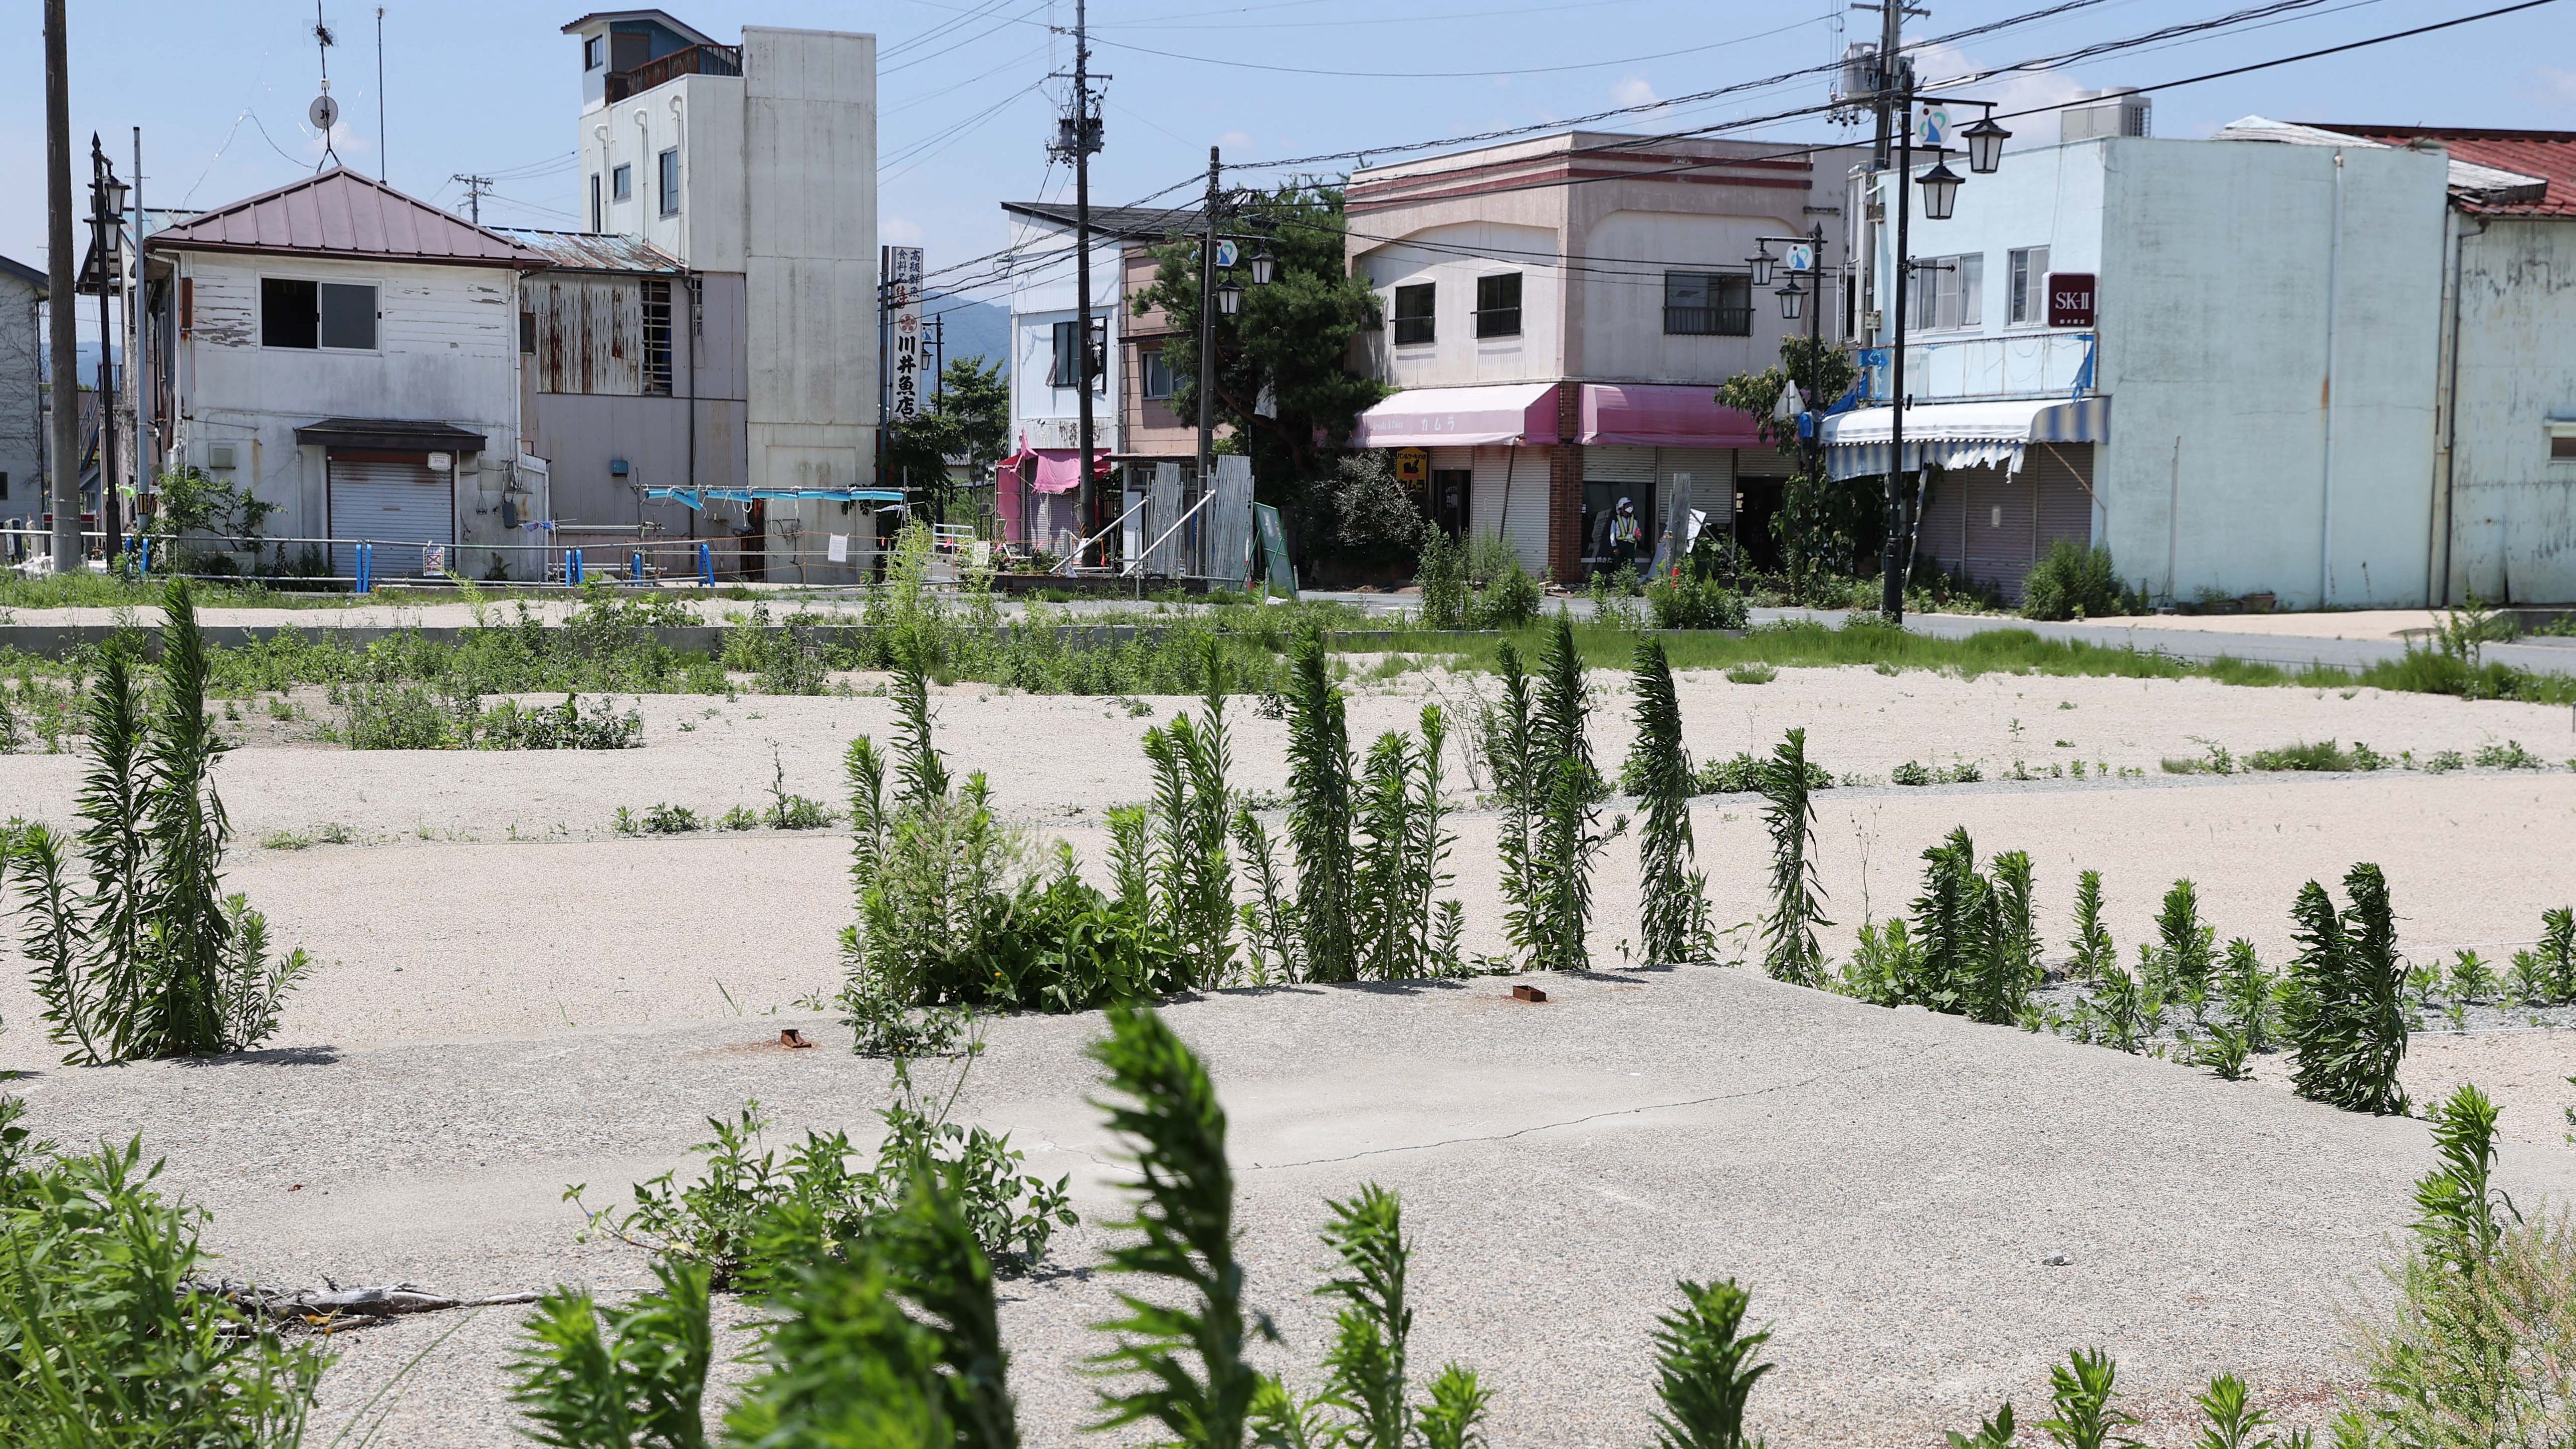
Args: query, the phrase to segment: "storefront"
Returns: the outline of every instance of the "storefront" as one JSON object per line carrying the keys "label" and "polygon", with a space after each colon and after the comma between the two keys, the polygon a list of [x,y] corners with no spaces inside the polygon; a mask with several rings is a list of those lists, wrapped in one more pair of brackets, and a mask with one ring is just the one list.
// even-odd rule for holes
{"label": "storefront", "polygon": [[[2108,397],[1930,404],[1906,408],[1903,471],[1915,475],[1919,501],[1915,535],[1915,571],[1948,571],[1996,588],[2009,601],[2018,602],[2024,578],[2055,542],[2063,540],[2089,547],[2098,534],[2094,483],[2096,449],[2107,443]],[[1874,408],[1826,418],[1823,437],[1828,475],[1837,479],[1885,475],[1891,465],[1891,409]]]}

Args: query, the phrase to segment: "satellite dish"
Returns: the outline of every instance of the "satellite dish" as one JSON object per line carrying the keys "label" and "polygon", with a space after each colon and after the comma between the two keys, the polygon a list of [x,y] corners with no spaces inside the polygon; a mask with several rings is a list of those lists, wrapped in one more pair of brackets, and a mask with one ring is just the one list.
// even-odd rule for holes
{"label": "satellite dish", "polygon": [[316,129],[327,132],[335,126],[340,114],[339,103],[325,93],[316,97],[308,109],[308,118]]}

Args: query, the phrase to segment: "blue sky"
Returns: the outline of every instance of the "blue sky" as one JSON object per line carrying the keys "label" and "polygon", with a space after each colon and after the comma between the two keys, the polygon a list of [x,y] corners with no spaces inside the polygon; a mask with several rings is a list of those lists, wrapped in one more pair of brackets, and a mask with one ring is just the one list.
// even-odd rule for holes
{"label": "blue sky", "polygon": [[[1877,21],[1837,0],[1414,0],[1094,0],[1095,68],[1107,73],[1106,152],[1096,160],[1095,201],[1124,203],[1200,173],[1211,142],[1242,160],[1267,160],[1535,124],[1714,88],[1825,62]],[[1001,246],[1003,199],[1071,196],[1069,176],[1042,153],[1070,60],[1071,0],[884,0],[681,0],[675,15],[729,41],[744,22],[869,31],[881,36],[881,240],[925,245],[933,269]],[[340,42],[328,59],[345,118],[334,145],[344,160],[418,196],[457,205],[456,171],[502,177],[486,220],[572,227],[579,76],[575,42],[557,32],[580,8],[515,0],[385,0],[385,133],[377,129],[376,6],[323,0]],[[127,170],[132,125],[143,126],[148,202],[213,206],[311,171],[322,145],[303,122],[318,76],[309,0],[71,0],[72,112],[82,154],[94,128]],[[2236,117],[2576,129],[2576,0],[2369,50],[2157,95],[2157,134],[2198,136]],[[2061,99],[2078,86],[2147,85],[2488,9],[2503,0],[2319,0],[2251,27],[2013,78],[1986,91],[2025,103]],[[0,82],[0,252],[41,266],[44,241],[41,8],[36,0],[2,0],[9,16]],[[2256,5],[2263,0],[2099,0],[2067,14],[1980,37],[1922,62],[1925,78],[2038,57]],[[1683,129],[1823,101],[1822,76],[1704,104],[1639,114],[1618,129]],[[1934,36],[2043,8],[2050,0],[1934,0],[1908,36]],[[1749,134],[1819,139],[1856,136],[1809,117]]]}

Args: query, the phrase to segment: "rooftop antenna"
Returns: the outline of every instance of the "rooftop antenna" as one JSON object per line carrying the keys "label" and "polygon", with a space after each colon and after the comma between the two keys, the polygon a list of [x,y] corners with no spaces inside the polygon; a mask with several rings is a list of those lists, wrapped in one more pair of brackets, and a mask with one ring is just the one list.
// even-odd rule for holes
{"label": "rooftop antenna", "polygon": [[386,8],[380,5],[375,8],[376,28],[376,62],[378,89],[379,129],[379,179],[390,183],[389,155],[385,133],[385,105],[383,31]]}
{"label": "rooftop antenna", "polygon": [[321,132],[325,145],[324,161],[317,164],[317,175],[327,164],[340,162],[330,135],[340,116],[340,105],[329,95],[330,83],[327,70],[327,51],[337,40],[324,20],[322,0],[316,0],[316,21],[313,31],[320,57],[320,93],[308,108],[308,120]]}

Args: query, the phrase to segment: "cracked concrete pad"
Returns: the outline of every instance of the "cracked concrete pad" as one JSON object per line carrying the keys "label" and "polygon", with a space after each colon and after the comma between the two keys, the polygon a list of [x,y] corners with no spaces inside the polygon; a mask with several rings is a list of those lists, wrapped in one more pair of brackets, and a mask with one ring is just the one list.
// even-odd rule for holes
{"label": "cracked concrete pad", "polygon": [[[2109,1346],[2141,1411],[2173,1414],[2214,1371],[2247,1373],[2264,1397],[2312,1406],[2343,1375],[2341,1313],[2381,1292],[2375,1270],[2411,1215],[2410,1187],[2431,1156],[2421,1123],[2354,1116],[2180,1066],[1913,1011],[1882,1011],[1723,968],[1547,978],[1548,1004],[1512,1003],[1504,981],[1227,992],[1166,1008],[1207,1061],[1230,1114],[1244,1257],[1255,1304],[1276,1317],[1287,1343],[1266,1357],[1311,1384],[1330,1324],[1311,1292],[1330,1256],[1314,1238],[1327,1201],[1375,1180],[1401,1192],[1415,1245],[1416,1365],[1467,1361],[1495,1388],[1495,1444],[1630,1446],[1645,1439],[1652,1396],[1650,1333],[1678,1278],[1736,1277],[1778,1332],[1753,1418],[1775,1442],[1847,1446],[1929,1441],[2012,1398],[2026,1411],[2045,1399],[2045,1366],[2072,1346]],[[214,1210],[207,1238],[234,1271],[289,1284],[415,1281],[469,1296],[579,1280],[613,1295],[646,1282],[641,1255],[610,1243],[582,1244],[562,1185],[586,1181],[594,1204],[686,1159],[707,1118],[758,1097],[783,1138],[811,1126],[870,1130],[890,1073],[839,1050],[840,1028],[801,1013],[459,1046],[413,1043],[39,1075],[20,1084],[39,1130],[70,1142],[137,1132],[170,1162],[165,1180]],[[1082,1047],[1101,1027],[1089,1016],[998,1021],[960,1099],[960,1115],[1010,1131],[1035,1172],[1071,1175],[1084,1226],[1061,1235],[1049,1272],[1004,1288],[1029,1443],[1073,1443],[1093,1389],[1078,1371],[1115,1286],[1096,1272],[1121,1177]],[[518,1309],[401,1321],[351,1337],[324,1388],[333,1424],[393,1382],[386,1440],[431,1448],[503,1442],[511,1424],[501,1375]],[[2576,1157],[2517,1142],[2504,1169],[2525,1207],[2576,1186]],[[801,1025],[825,1050],[777,1050],[778,1026]]]}

